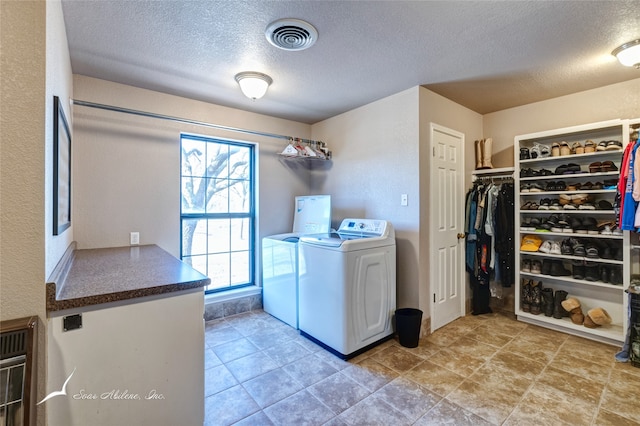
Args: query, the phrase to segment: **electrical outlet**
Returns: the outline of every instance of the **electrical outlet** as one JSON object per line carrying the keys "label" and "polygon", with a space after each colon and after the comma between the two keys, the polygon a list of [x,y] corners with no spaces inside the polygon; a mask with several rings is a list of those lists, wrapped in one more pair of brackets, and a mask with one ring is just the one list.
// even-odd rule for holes
{"label": "electrical outlet", "polygon": [[139,239],[139,232],[131,232],[130,235],[130,245],[138,245],[140,240]]}
{"label": "electrical outlet", "polygon": [[408,204],[408,195],[406,194],[401,194],[401,206],[407,206]]}

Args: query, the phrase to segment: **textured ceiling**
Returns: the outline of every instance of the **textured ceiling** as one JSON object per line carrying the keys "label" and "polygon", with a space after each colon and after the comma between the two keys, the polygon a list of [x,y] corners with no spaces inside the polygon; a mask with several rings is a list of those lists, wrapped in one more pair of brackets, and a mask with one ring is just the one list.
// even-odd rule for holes
{"label": "textured ceiling", "polygon": [[[420,84],[482,114],[640,77],[640,70],[620,66],[609,53],[620,44],[640,37],[640,1],[267,1],[263,0],[203,1],[92,1],[62,0],[73,72],[79,74],[311,124]],[[298,18],[310,22],[319,32],[318,42],[308,50],[293,52],[278,49],[267,42],[264,32],[269,23],[280,18]],[[258,71],[270,75],[274,80],[265,97],[253,102],[242,95],[233,76],[240,71]]]}

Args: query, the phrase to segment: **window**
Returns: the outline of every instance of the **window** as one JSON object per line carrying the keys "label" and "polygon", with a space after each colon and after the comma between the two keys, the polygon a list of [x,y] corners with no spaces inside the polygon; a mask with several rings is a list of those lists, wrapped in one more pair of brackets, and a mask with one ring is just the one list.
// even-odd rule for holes
{"label": "window", "polygon": [[254,226],[255,222],[254,207],[254,147],[250,144],[246,144],[190,135],[181,135],[181,258],[211,279],[211,283],[205,290],[209,292],[219,291],[254,284]]}

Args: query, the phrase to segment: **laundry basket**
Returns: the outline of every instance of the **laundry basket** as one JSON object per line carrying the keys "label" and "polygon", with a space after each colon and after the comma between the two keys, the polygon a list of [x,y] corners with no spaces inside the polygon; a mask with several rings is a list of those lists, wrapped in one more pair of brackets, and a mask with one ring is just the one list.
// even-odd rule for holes
{"label": "laundry basket", "polygon": [[396,330],[400,344],[405,347],[413,348],[418,347],[422,315],[423,313],[420,309],[407,308],[404,308],[395,310]]}

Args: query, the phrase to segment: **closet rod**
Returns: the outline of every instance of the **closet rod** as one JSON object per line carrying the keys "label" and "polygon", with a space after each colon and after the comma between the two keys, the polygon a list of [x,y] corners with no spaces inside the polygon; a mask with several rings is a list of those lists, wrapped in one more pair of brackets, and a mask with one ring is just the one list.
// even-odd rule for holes
{"label": "closet rod", "polygon": [[[256,131],[226,126],[172,116],[125,108],[109,105],[73,99],[72,100],[73,104],[75,105],[134,115],[165,120],[181,123],[205,127],[228,131],[248,134],[280,139],[289,140],[295,139],[293,137],[265,132]],[[296,138],[305,143],[310,142],[317,142],[312,140],[301,138]]]}

